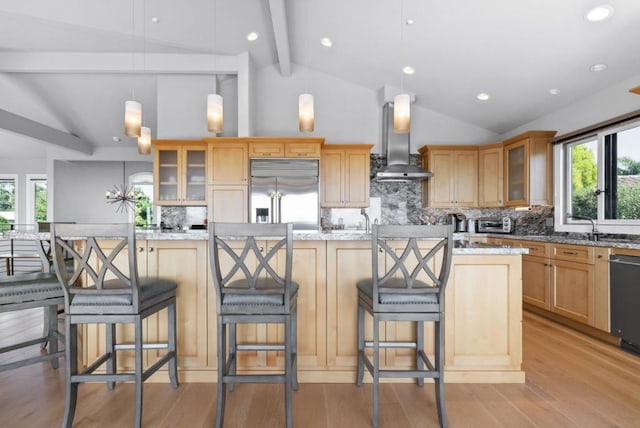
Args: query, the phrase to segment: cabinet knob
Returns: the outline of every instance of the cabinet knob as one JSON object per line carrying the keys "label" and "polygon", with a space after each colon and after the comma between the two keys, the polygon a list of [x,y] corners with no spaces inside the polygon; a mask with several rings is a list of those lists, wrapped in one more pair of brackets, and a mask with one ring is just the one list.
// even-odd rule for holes
{"label": "cabinet knob", "polygon": [[143,252],[144,251],[144,247],[139,247],[138,250],[139,252]]}
{"label": "cabinet knob", "polygon": [[262,252],[264,251],[264,248],[263,247],[259,247],[259,251]]}
{"label": "cabinet knob", "polygon": [[154,247],[149,247],[148,251],[151,252],[155,251],[154,250]]}

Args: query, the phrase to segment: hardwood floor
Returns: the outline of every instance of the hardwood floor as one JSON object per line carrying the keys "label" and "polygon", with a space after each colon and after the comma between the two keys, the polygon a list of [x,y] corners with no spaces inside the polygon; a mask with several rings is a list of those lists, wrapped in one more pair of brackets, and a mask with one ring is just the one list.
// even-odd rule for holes
{"label": "hardwood floor", "polygon": [[[529,313],[525,313],[523,327],[525,384],[447,384],[445,393],[450,427],[640,427],[640,358]],[[52,370],[48,362],[0,373],[0,426],[33,428],[60,426],[64,402],[64,369]],[[371,385],[357,387],[351,384],[302,384],[294,397],[294,426],[307,428],[324,427],[369,427],[371,418]],[[143,422],[145,427],[213,427],[215,412],[215,384],[206,384],[183,384],[175,391],[167,384],[146,384],[144,388],[144,405]],[[284,419],[282,385],[239,385],[228,397],[225,418],[227,427],[282,427]],[[126,384],[119,384],[114,391],[108,391],[103,384],[81,384],[74,427],[112,427],[131,426],[133,419],[133,386]],[[381,388],[380,427],[437,427],[433,389],[429,383],[422,390],[411,384],[382,384]],[[19,320],[7,314],[0,315],[0,347],[11,340],[8,331],[39,335],[41,319],[40,311],[25,311]]]}

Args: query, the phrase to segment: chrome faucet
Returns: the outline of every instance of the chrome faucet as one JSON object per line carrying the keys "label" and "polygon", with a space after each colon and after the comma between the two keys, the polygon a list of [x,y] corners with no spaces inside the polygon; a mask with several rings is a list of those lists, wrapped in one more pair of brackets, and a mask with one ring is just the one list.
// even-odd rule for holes
{"label": "chrome faucet", "polygon": [[370,233],[370,221],[367,213],[365,208],[362,208],[361,210],[361,214],[364,216],[365,220],[365,231],[366,233]]}
{"label": "chrome faucet", "polygon": [[598,241],[600,233],[597,229],[596,224],[592,218],[584,216],[578,215],[574,215],[570,213],[567,213],[567,218],[569,218],[579,220],[586,220],[591,222],[592,228],[591,234],[589,238],[589,239],[594,241]]}

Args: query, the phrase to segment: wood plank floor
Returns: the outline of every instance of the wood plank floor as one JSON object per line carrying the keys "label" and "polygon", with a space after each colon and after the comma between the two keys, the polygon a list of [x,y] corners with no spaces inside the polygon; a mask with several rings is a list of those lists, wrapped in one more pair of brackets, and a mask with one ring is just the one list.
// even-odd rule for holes
{"label": "wood plank floor", "polygon": [[[640,358],[529,313],[525,313],[523,327],[525,384],[446,384],[446,400],[450,427],[640,427]],[[64,401],[64,369],[52,370],[47,362],[0,374],[0,427],[56,427],[61,423]],[[371,385],[360,388],[350,384],[302,384],[294,397],[294,426],[307,428],[336,427],[369,427],[371,419]],[[175,391],[167,384],[146,384],[144,388],[144,427],[209,427],[214,425],[216,386],[212,384],[183,384]],[[437,427],[433,389],[430,384],[421,389],[411,384],[382,384],[381,388],[380,427]],[[114,427],[131,426],[133,419],[133,386],[125,384],[118,385],[114,391],[108,391],[103,384],[80,385],[80,394],[74,427]],[[281,385],[238,385],[227,401],[226,427],[282,427],[284,416]],[[38,334],[41,330],[41,316],[39,311],[25,311],[19,322],[6,314],[0,316],[0,347],[12,339],[9,332],[19,331],[24,334]]]}

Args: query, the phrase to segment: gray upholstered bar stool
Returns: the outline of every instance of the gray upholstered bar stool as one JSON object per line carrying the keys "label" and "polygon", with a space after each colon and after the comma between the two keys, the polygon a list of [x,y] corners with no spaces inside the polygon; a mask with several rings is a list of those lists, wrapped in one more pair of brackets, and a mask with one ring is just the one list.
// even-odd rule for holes
{"label": "gray upholstered bar stool", "polygon": [[[44,308],[44,335],[39,338],[31,339],[0,348],[0,354],[9,353],[40,343],[44,349],[48,346],[48,352],[37,354],[31,357],[23,358],[7,363],[0,364],[0,372],[11,369],[49,360],[53,368],[58,368],[58,359],[65,354],[64,350],[59,350],[59,341],[65,337],[58,330],[57,310],[59,305],[64,303],[63,291],[54,273],[49,272],[49,260],[40,252],[44,272],[20,274],[0,278],[0,313],[4,313],[39,307]],[[35,247],[42,247],[43,242],[37,241]]]}
{"label": "gray upholstered bar stool", "polygon": [[[216,427],[223,427],[227,383],[231,391],[233,383],[283,383],[285,392],[285,418],[287,428],[292,427],[292,390],[298,388],[296,355],[297,349],[297,294],[299,286],[292,281],[292,224],[248,224],[214,223],[209,225],[210,264],[217,301],[217,317],[218,373]],[[248,374],[236,374],[237,352],[283,350],[285,355],[285,365],[282,373]],[[237,343],[236,326],[243,323],[280,323],[284,325],[284,343],[274,344]],[[279,274],[275,269],[276,253],[284,251],[285,261],[283,274]],[[257,244],[256,239],[277,240],[268,251]],[[243,243],[242,248],[235,250],[229,240]],[[227,351],[227,326],[229,334]]]}
{"label": "gray upholstered bar stool", "polygon": [[[113,388],[116,381],[135,382],[135,427],[141,427],[142,418],[143,382],[164,365],[168,364],[169,379],[175,389],[178,385],[177,373],[176,328],[176,291],[177,285],[174,281],[157,278],[138,278],[135,238],[135,226],[131,224],[51,224],[53,262],[56,273],[63,288],[65,300],[66,352],[66,394],[64,420],[62,426],[68,428],[72,426],[78,393],[78,384],[84,382],[106,382],[109,389]],[[80,373],[78,367],[78,324],[105,324],[106,352]],[[168,338],[166,343],[143,343],[143,319],[167,307]],[[121,350],[134,350],[135,370],[131,372],[117,372],[117,352]],[[134,344],[116,343],[115,324],[132,324],[135,336]],[[163,349],[167,351],[148,368],[143,368],[143,349]],[[73,271],[67,270],[67,256],[72,257],[75,263]],[[106,362],[106,374],[93,373]],[[104,240],[117,243],[113,247],[105,248]]]}
{"label": "gray upholstered bar stool", "polygon": [[[449,275],[453,244],[450,226],[408,226],[374,225],[372,231],[372,277],[357,282],[358,296],[358,359],[357,386],[362,385],[365,366],[373,378],[373,426],[378,427],[379,378],[415,378],[421,387],[425,378],[434,378],[436,403],[440,426],[447,427],[447,421],[444,399],[444,294]],[[416,366],[406,369],[380,370],[380,348],[410,348],[416,350]],[[405,342],[380,341],[378,324],[383,321],[415,321],[415,341]],[[424,350],[424,321],[434,322],[434,362],[430,360]],[[365,310],[373,316],[373,340],[365,341],[364,322]],[[373,361],[366,355],[365,348],[373,348]],[[386,260],[381,267],[378,262],[381,252]]]}

